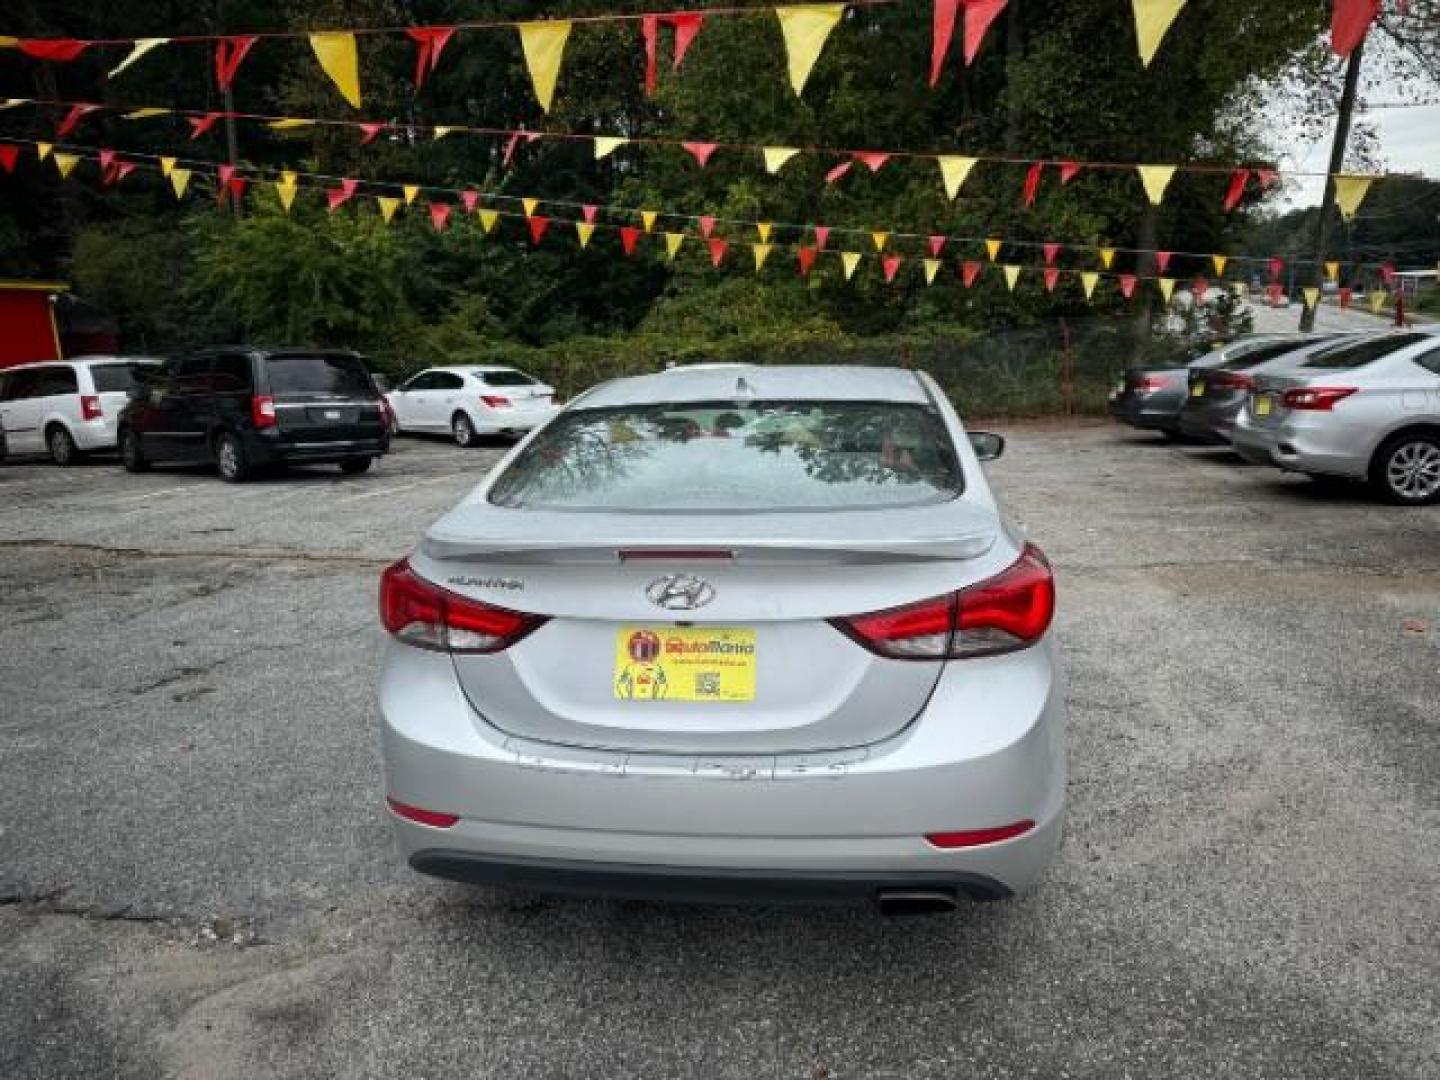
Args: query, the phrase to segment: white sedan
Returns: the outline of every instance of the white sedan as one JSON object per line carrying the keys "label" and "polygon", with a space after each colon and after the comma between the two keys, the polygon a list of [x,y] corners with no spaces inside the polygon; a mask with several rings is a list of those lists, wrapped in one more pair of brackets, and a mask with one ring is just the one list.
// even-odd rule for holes
{"label": "white sedan", "polygon": [[514,368],[464,365],[427,368],[385,395],[396,418],[397,431],[408,433],[450,433],[460,446],[472,446],[481,435],[522,435],[548,420],[555,413],[554,388]]}

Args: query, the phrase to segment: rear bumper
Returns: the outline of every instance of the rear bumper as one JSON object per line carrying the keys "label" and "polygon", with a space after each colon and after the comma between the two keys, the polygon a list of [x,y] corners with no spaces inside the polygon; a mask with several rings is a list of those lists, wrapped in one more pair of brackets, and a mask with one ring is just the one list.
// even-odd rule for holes
{"label": "rear bumper", "polygon": [[1337,424],[1326,424],[1323,420],[1309,424],[1291,419],[1280,424],[1275,431],[1272,462],[1282,469],[1310,474],[1364,479],[1368,474],[1372,448],[1369,440],[1343,429]]}
{"label": "rear bumper", "polygon": [[388,452],[390,440],[388,434],[380,437],[306,441],[267,437],[259,434],[252,434],[246,441],[246,449],[255,465],[296,463],[332,463],[354,458],[381,456]]}
{"label": "rear bumper", "polygon": [[1183,399],[1177,395],[1160,394],[1139,398],[1130,394],[1112,399],[1109,406],[1110,414],[1120,422],[1138,429],[1178,432],[1179,413]]}
{"label": "rear bumper", "polygon": [[1236,424],[1231,433],[1231,444],[1236,453],[1248,462],[1263,465],[1275,465],[1273,454],[1275,444],[1273,433],[1267,429],[1258,429],[1249,427],[1242,421]]}
{"label": "rear bumper", "polygon": [[1216,444],[1223,444],[1231,441],[1238,407],[1234,409],[1221,409],[1201,411],[1193,410],[1184,410],[1179,415],[1179,430],[1189,438]]}
{"label": "rear bumper", "polygon": [[117,432],[114,418],[107,416],[97,420],[85,421],[70,424],[69,429],[78,449],[89,451],[114,449],[117,444]]}
{"label": "rear bumper", "polygon": [[494,411],[475,417],[475,426],[478,434],[517,434],[526,433],[549,421],[558,410],[552,409],[535,411],[519,411],[508,414],[500,411]]}

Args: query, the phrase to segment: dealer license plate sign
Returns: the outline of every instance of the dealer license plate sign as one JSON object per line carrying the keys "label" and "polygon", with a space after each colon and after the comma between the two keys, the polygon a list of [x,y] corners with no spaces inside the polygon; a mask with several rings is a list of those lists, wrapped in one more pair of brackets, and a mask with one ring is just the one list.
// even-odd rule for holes
{"label": "dealer license plate sign", "polygon": [[756,635],[753,629],[728,627],[665,627],[625,626],[616,632],[613,696],[622,700],[661,700],[695,702],[747,702],[755,699]]}

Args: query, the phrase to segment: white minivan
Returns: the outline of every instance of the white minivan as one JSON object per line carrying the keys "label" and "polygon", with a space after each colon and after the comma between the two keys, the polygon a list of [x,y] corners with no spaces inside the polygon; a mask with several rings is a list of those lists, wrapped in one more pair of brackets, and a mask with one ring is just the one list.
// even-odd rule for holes
{"label": "white minivan", "polygon": [[4,451],[11,456],[48,454],[59,466],[72,465],[87,451],[112,450],[116,448],[116,418],[127,401],[128,391],[142,379],[144,370],[157,367],[159,360],[140,357],[87,356],[65,361],[27,364],[0,370],[0,428],[5,434]]}

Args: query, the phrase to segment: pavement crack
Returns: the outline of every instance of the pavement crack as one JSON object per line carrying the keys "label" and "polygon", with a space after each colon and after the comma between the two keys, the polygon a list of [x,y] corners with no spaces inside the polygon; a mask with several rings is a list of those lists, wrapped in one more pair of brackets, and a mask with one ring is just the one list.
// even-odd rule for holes
{"label": "pavement crack", "polygon": [[375,568],[383,568],[394,559],[366,555],[337,553],[310,553],[297,551],[241,549],[182,549],[162,551],[74,542],[32,539],[0,541],[0,550],[26,550],[98,555],[124,559],[161,561],[197,559],[214,560],[218,558],[263,565],[286,564]]}
{"label": "pavement crack", "polygon": [[92,921],[103,921],[145,923],[166,923],[175,921],[173,916],[156,912],[137,911],[130,904],[86,904],[66,902],[63,898],[68,886],[47,891],[19,890],[0,894],[0,907],[20,907],[37,914],[76,917]]}

